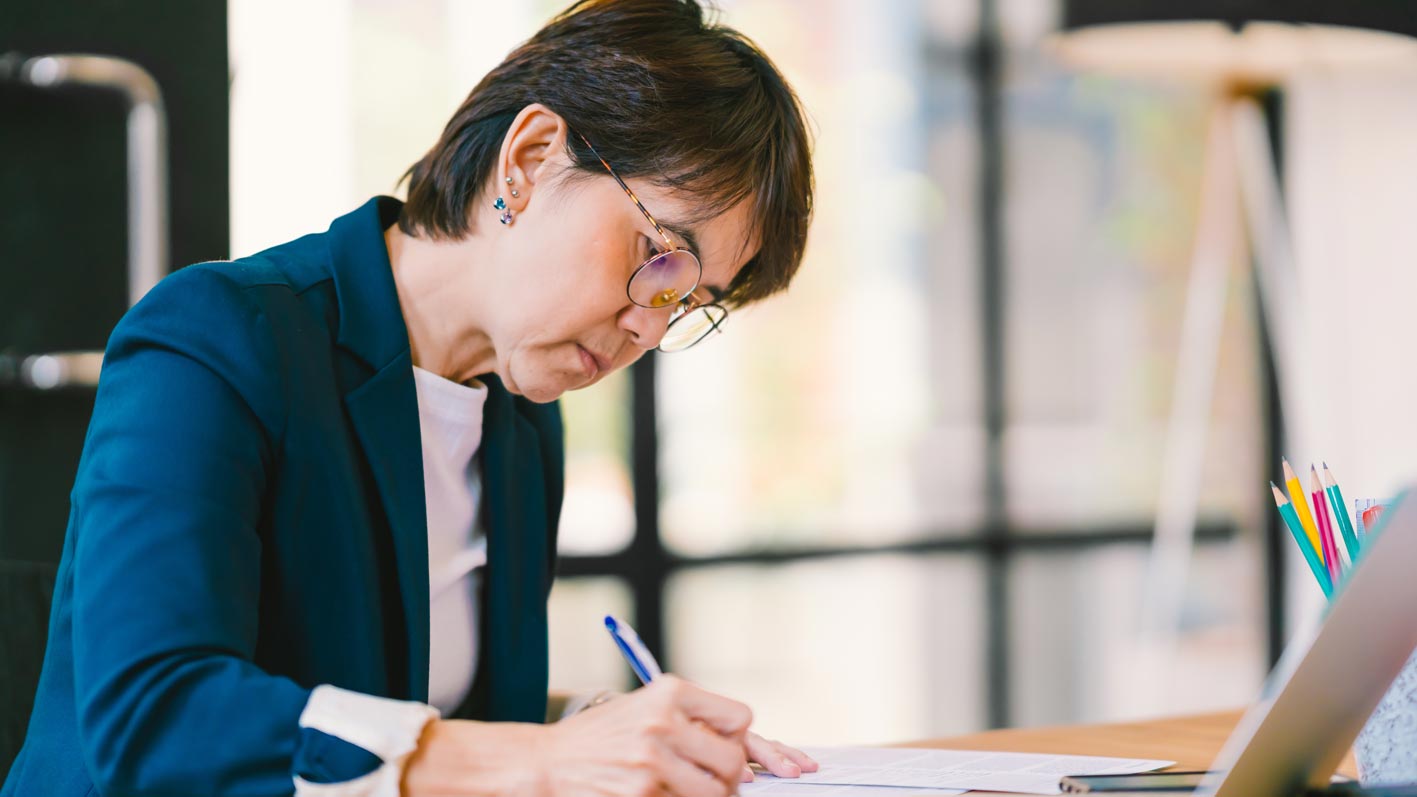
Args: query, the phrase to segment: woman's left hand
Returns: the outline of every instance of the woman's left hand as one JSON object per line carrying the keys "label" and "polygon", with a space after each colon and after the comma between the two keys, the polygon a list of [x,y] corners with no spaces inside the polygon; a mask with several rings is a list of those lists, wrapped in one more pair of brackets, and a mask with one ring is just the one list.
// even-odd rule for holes
{"label": "woman's left hand", "polygon": [[[758,763],[776,777],[795,778],[806,772],[816,772],[819,764],[806,754],[794,748],[776,741],[769,740],[753,732],[748,732],[745,747],[749,763]],[[750,768],[744,767],[742,778],[744,783],[754,780],[754,774]]]}

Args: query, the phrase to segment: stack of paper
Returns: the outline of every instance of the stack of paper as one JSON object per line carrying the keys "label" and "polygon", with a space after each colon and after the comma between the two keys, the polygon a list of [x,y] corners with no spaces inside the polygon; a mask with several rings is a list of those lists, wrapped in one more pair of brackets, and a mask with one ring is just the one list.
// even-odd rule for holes
{"label": "stack of paper", "polygon": [[1176,763],[1171,761],[1058,755],[903,748],[838,748],[804,748],[820,765],[819,770],[796,779],[779,779],[765,773],[739,789],[745,795],[773,794],[782,797],[854,797],[868,792],[903,797],[924,797],[959,794],[967,790],[1001,791],[1051,795],[1060,793],[1059,778],[1071,775],[1129,774],[1161,769]]}

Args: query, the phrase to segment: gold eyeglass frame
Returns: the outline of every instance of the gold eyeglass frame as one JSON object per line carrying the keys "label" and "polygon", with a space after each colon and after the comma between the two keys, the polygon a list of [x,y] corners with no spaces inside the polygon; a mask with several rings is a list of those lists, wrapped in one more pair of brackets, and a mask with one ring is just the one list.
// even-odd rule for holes
{"label": "gold eyeglass frame", "polygon": [[[702,303],[694,295],[702,278],[703,267],[702,262],[696,253],[686,247],[679,246],[642,203],[634,192],[595,148],[585,136],[575,133],[621,188],[664,241],[667,250],[652,255],[639,265],[632,273],[626,287],[626,295],[635,305],[652,309],[661,309],[678,304],[678,308],[671,318],[665,332],[666,338],[675,324],[696,310],[704,309],[708,321],[708,327],[702,335],[683,347],[667,350],[660,346],[659,350],[668,353],[682,351],[696,345],[715,331],[722,332],[721,328],[728,315],[727,309],[717,302]],[[637,301],[630,288],[636,278],[650,264],[676,252],[680,252],[692,257],[698,269],[693,285],[681,299],[673,288],[662,292],[663,303],[647,305]],[[708,311],[710,307],[716,309],[721,315],[716,320]]]}

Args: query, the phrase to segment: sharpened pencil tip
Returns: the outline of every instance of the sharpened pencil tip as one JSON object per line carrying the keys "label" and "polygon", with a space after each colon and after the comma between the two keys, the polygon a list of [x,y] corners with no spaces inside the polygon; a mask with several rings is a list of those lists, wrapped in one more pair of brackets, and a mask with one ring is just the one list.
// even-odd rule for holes
{"label": "sharpened pencil tip", "polygon": [[1326,488],[1333,488],[1337,486],[1336,478],[1329,467],[1325,466],[1324,473],[1324,484]]}

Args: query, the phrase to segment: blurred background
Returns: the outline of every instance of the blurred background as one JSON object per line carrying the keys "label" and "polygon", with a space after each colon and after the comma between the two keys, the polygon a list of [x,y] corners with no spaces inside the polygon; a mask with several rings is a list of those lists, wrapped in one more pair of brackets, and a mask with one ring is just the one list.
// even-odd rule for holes
{"label": "blurred background", "polygon": [[[805,266],[789,294],[733,315],[728,333],[687,353],[660,355],[563,402],[570,439],[560,578],[552,596],[552,686],[628,688],[628,672],[598,621],[608,611],[630,618],[667,668],[752,704],[762,733],[800,744],[897,742],[1001,726],[1097,721],[1237,707],[1252,699],[1286,639],[1317,616],[1322,598],[1280,535],[1267,485],[1284,454],[1299,467],[1327,459],[1350,497],[1388,495],[1417,474],[1417,414],[1410,411],[1417,280],[1417,57],[1405,36],[1357,40],[1369,60],[1332,58],[1321,38],[1300,39],[1281,75],[1266,69],[1206,74],[1083,67],[1059,44],[1083,27],[1139,15],[1220,17],[1208,34],[1234,38],[1236,9],[1301,15],[1323,4],[1126,3],[1013,0],[721,0],[717,17],[760,43],[797,89],[815,125],[818,210]],[[80,4],[70,0],[7,9],[0,53],[96,52],[133,59],[157,78],[168,119],[172,266],[245,255],[312,231],[396,184],[482,75],[565,4],[562,0],[251,0]],[[92,390],[35,385],[34,353],[99,349],[126,305],[125,104],[109,90],[38,88],[0,80],[0,251],[6,251],[0,306],[0,554],[7,564],[6,609],[47,601]],[[1237,95],[1253,100],[1288,222],[1282,291],[1258,299],[1254,252],[1266,251],[1216,167],[1215,115]],[[1353,3],[1359,27],[1417,33],[1406,3]],[[1197,249],[1210,235],[1214,280],[1197,287]],[[32,670],[12,664],[4,687],[19,693]]]}

